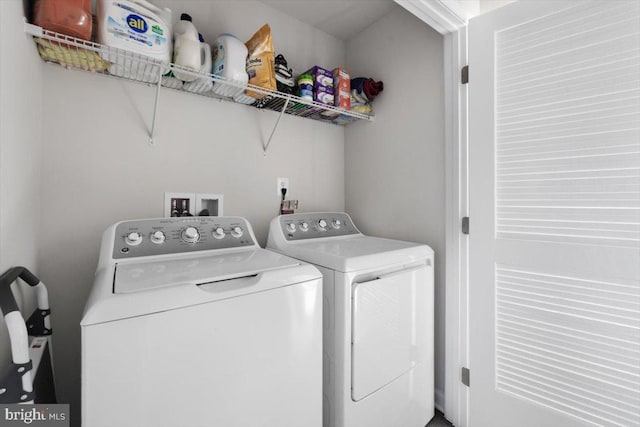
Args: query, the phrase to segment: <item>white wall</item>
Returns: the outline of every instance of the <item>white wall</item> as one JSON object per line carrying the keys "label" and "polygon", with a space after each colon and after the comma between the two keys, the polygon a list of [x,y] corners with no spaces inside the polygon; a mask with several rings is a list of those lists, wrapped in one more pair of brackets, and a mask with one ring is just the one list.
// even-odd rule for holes
{"label": "white wall", "polygon": [[[253,225],[260,244],[266,243],[269,222],[278,212],[279,198],[276,192],[276,177],[290,177],[291,196],[300,200],[301,211],[344,210],[344,128],[291,116],[283,117],[265,158],[261,143],[270,133],[278,114],[166,89],[161,92],[154,148],[148,145],[147,129],[151,120],[155,88],[46,65],[44,72],[44,146],[40,270],[50,285],[52,306],[61,308],[53,320],[55,331],[55,360],[61,401],[73,404],[75,421],[79,419],[80,368],[80,319],[95,269],[102,230],[118,220],[162,216],[164,191],[224,193],[224,214],[246,216]],[[254,1],[230,2],[195,2],[180,2],[180,7],[172,7],[178,16],[181,11],[192,12],[195,23],[209,40],[222,31],[232,31],[245,41],[266,21],[272,26],[277,52],[284,52],[298,68],[314,65],[314,61],[327,67],[342,65],[344,56],[344,43]]]}
{"label": "white wall", "polygon": [[[21,265],[38,274],[37,263],[38,229],[40,213],[40,180],[42,101],[42,65],[32,41],[23,31],[23,9],[20,0],[0,1],[0,275],[11,267]],[[7,332],[4,322],[0,317],[0,376],[10,363],[10,349]],[[29,316],[34,307],[32,293],[23,285],[14,285],[17,301],[23,300],[25,317]]]}
{"label": "white wall", "polygon": [[502,7],[510,3],[512,3],[517,0],[479,0],[479,14],[483,14],[495,9]]}
{"label": "white wall", "polygon": [[347,43],[347,66],[353,77],[364,76],[384,81],[384,91],[373,104],[378,118],[372,123],[355,123],[346,128],[345,167],[346,208],[362,231],[367,234],[425,243],[435,249],[435,322],[436,399],[441,405],[444,391],[444,297],[445,212],[443,41],[442,36],[408,12],[398,6],[393,12],[378,21]]}

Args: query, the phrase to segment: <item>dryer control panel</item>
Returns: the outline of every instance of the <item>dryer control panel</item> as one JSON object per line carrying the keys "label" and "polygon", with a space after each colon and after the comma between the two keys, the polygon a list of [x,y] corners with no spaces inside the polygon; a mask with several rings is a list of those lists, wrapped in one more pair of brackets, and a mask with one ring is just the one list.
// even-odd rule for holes
{"label": "dryer control panel", "polygon": [[283,215],[279,217],[282,232],[286,239],[290,241],[301,240],[316,238],[331,237],[360,234],[359,230],[356,228],[348,214],[344,213],[329,213],[303,213],[287,215]]}
{"label": "dryer control panel", "polygon": [[250,225],[243,217],[176,217],[168,218],[127,221],[117,224],[114,232],[113,259],[125,259],[144,256],[162,255],[239,247],[257,246]]}

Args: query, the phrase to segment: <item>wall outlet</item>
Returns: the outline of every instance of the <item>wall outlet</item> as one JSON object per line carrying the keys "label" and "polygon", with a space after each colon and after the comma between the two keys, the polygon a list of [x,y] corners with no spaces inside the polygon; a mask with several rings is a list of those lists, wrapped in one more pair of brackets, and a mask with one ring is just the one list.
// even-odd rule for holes
{"label": "wall outlet", "polygon": [[286,188],[288,197],[290,194],[289,178],[285,177],[278,177],[277,180],[277,194],[279,198],[282,198],[282,188]]}

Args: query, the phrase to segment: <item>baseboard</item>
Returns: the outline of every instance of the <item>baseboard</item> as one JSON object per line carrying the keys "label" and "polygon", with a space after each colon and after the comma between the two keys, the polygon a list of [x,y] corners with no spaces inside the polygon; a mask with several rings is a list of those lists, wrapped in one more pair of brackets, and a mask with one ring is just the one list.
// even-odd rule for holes
{"label": "baseboard", "polygon": [[435,408],[444,414],[445,412],[445,398],[444,391],[442,390],[436,389],[434,398],[435,400],[434,404]]}

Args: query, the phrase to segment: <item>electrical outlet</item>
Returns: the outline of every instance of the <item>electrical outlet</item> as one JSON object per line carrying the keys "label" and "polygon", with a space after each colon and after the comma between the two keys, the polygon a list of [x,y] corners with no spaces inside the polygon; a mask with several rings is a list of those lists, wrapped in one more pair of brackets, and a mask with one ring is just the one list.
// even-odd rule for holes
{"label": "electrical outlet", "polygon": [[277,194],[281,199],[282,197],[282,190],[284,187],[287,191],[287,196],[290,195],[290,191],[289,178],[285,177],[278,177],[277,180]]}

